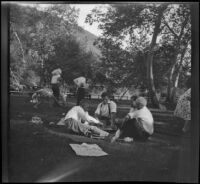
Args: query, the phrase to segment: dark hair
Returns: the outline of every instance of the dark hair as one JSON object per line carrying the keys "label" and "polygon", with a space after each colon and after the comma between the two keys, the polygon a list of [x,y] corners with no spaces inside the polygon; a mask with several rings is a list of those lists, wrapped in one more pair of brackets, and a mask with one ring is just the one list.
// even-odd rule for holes
{"label": "dark hair", "polygon": [[132,101],[135,101],[138,97],[138,95],[132,95],[131,98]]}
{"label": "dark hair", "polygon": [[107,92],[103,92],[101,95],[102,98],[107,97],[105,96],[109,97],[109,94]]}
{"label": "dark hair", "polygon": [[89,105],[89,101],[86,99],[82,99],[79,103],[80,106],[84,106],[85,104]]}
{"label": "dark hair", "polygon": [[191,88],[191,77],[189,77],[186,82],[186,86],[187,88]]}

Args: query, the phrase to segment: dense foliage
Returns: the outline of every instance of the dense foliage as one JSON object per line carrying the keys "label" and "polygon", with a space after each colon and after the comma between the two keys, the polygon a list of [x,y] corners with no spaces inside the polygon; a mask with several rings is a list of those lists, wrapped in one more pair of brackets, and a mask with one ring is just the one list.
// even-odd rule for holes
{"label": "dense foliage", "polygon": [[51,71],[59,66],[63,71],[63,80],[70,85],[75,77],[84,76],[88,78],[92,78],[91,69],[91,63],[96,59],[90,51],[86,50],[80,42],[79,43],[74,35],[81,30],[77,25],[78,11],[67,4],[56,4],[41,10],[35,7],[27,7],[16,5],[11,5],[10,10],[10,81],[11,87],[16,88],[24,85],[29,86],[49,84],[50,80]]}
{"label": "dense foliage", "polygon": [[91,40],[83,42],[85,36],[79,37],[77,33],[82,30],[77,24],[77,19],[80,12],[68,4],[55,4],[43,9],[37,7],[27,7],[16,5],[10,5],[10,81],[11,87],[20,88],[24,85],[28,86],[49,84],[50,80],[51,71],[59,66],[63,71],[63,79],[68,84],[72,84],[75,77],[84,76],[90,79],[94,83],[98,83],[106,85],[113,92],[120,88],[128,89],[133,88],[137,88],[148,89],[151,98],[155,106],[160,106],[156,95],[156,90],[165,87],[168,102],[173,102],[177,88],[184,88],[188,75],[191,71],[191,18],[190,5],[186,4],[156,3],[135,3],[126,4],[112,4],[95,8],[87,15],[86,22],[90,24],[98,22],[100,28],[103,32],[102,36],[97,39],[94,45],[100,49],[100,60],[92,51],[88,50],[86,42],[91,45]]}
{"label": "dense foliage", "polygon": [[[156,99],[155,96],[156,90],[164,86],[168,86],[168,100],[172,100],[174,91],[177,87],[184,87],[184,83],[188,77],[186,74],[190,72],[191,64],[191,23],[190,6],[187,4],[173,4],[167,3],[157,4],[132,3],[130,4],[116,4],[94,8],[91,13],[87,15],[86,22],[92,25],[95,21],[99,23],[99,28],[104,32],[97,43],[102,52],[102,70],[108,81],[112,81],[110,85],[131,87],[131,86],[147,88],[152,99]],[[157,107],[159,103],[154,100]]]}

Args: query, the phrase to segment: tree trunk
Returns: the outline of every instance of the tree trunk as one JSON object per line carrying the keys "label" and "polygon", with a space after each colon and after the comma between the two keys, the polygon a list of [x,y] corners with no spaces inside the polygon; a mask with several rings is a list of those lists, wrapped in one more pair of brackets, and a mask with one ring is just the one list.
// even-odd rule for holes
{"label": "tree trunk", "polygon": [[24,51],[22,45],[22,44],[16,31],[14,33],[20,45],[20,47],[22,54],[22,60],[24,64],[25,62]]}
{"label": "tree trunk", "polygon": [[126,93],[127,93],[128,89],[129,88],[127,88],[124,93],[120,96],[119,100],[121,100]]}
{"label": "tree trunk", "polygon": [[161,5],[160,8],[159,12],[156,19],[155,24],[153,36],[151,42],[149,51],[147,57],[147,77],[149,89],[150,95],[149,93],[149,98],[150,96],[152,103],[153,101],[153,106],[160,108],[159,107],[159,102],[156,96],[155,89],[153,73],[153,50],[156,45],[156,43],[157,37],[161,30],[160,29],[161,21],[163,14],[163,13],[167,7],[167,5]]}
{"label": "tree trunk", "polygon": [[178,87],[178,84],[180,75],[182,68],[183,61],[187,48],[188,44],[187,44],[181,54],[180,64],[179,65],[177,69],[177,71],[173,85],[173,87],[172,91],[170,95],[170,102],[174,102],[174,99],[176,91]]}
{"label": "tree trunk", "polygon": [[[179,35],[175,34],[172,28],[170,28],[170,27],[165,21],[165,24],[174,35],[177,39],[176,48],[177,48],[175,54],[173,64],[170,70],[169,76],[168,79],[167,97],[167,101],[170,102],[171,102],[171,98],[173,91],[172,92],[173,84],[176,82],[174,81],[173,83],[173,76],[175,69],[175,67],[177,63],[178,53],[179,55],[180,49],[181,39],[183,35],[185,26],[186,26],[188,21],[189,21],[189,13],[185,18],[185,19],[181,27],[181,30]],[[189,40],[188,39],[186,44],[187,45]],[[184,51],[186,49],[185,47]]]}
{"label": "tree trunk", "polygon": [[171,67],[170,72],[168,77],[168,81],[167,96],[167,101],[171,102],[170,101],[171,91],[173,84],[172,86],[173,82],[173,76],[175,69],[175,67],[177,63],[177,59],[178,53],[176,53],[174,59],[173,63],[174,63]]}

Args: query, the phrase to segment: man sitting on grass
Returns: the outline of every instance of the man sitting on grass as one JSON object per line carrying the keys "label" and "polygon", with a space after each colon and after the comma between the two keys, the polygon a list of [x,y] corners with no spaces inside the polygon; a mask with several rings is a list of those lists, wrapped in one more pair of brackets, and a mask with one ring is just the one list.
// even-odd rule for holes
{"label": "man sitting on grass", "polygon": [[75,106],[70,109],[67,113],[64,119],[57,123],[59,124],[56,125],[63,125],[67,127],[67,129],[71,130],[72,132],[84,135],[88,137],[92,136],[90,135],[93,134],[97,134],[102,137],[105,137],[109,135],[110,134],[100,129],[95,126],[92,125],[97,124],[103,124],[88,114],[89,105],[87,101],[86,100],[82,100],[78,106]]}
{"label": "man sitting on grass", "polygon": [[117,110],[117,106],[115,102],[111,101],[109,97],[109,94],[105,92],[103,92],[101,96],[103,101],[98,105],[96,110],[95,113],[95,117],[101,121],[103,122],[104,126],[105,127],[109,125],[111,125],[111,128],[115,129],[115,118]]}
{"label": "man sitting on grass", "polygon": [[112,139],[111,142],[115,142],[119,137],[125,138],[123,139],[131,141],[134,139],[143,141],[147,140],[149,136],[153,134],[154,128],[153,124],[154,122],[153,117],[151,113],[147,107],[146,108],[147,103],[146,99],[142,97],[138,97],[135,102],[135,103],[137,110],[132,112],[128,113],[124,120],[122,125],[117,131],[115,135]]}

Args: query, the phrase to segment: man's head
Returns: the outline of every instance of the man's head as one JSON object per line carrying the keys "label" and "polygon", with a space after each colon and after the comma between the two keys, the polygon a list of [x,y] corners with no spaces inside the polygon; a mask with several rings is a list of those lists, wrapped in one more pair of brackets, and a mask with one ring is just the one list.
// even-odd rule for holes
{"label": "man's head", "polygon": [[131,95],[131,107],[136,108],[136,105],[135,100],[139,97],[137,95],[133,95],[132,97]]}
{"label": "man's head", "polygon": [[89,102],[86,100],[84,99],[79,102],[81,103],[79,103],[82,108],[86,111],[90,110],[89,109]]}
{"label": "man's head", "polygon": [[137,109],[140,109],[147,105],[147,100],[143,97],[138,97],[135,102]]}
{"label": "man's head", "polygon": [[103,92],[101,95],[102,99],[104,104],[108,103],[109,99],[109,94],[107,92]]}

